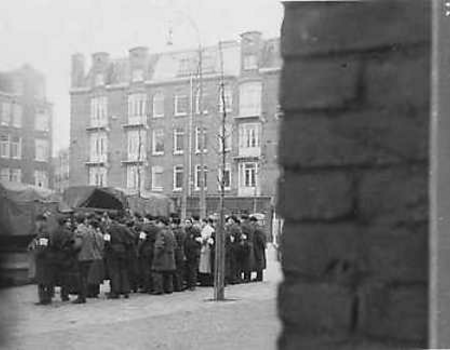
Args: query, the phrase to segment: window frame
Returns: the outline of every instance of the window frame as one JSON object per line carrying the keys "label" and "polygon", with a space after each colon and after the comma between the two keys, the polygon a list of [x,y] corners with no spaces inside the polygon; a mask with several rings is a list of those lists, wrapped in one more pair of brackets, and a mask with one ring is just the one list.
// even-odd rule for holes
{"label": "window frame", "polygon": [[[158,156],[163,155],[164,155],[165,151],[165,142],[164,138],[165,130],[161,128],[157,129],[154,129],[152,132],[152,155]],[[159,136],[161,137],[162,141],[163,148],[162,151],[158,151],[156,150],[157,142],[157,134],[161,134]]]}
{"label": "window frame", "polygon": [[[183,127],[175,127],[173,130],[173,154],[176,155],[180,155],[184,154],[185,142],[185,137],[186,133]],[[181,136],[183,141],[182,147],[181,149],[177,149],[178,143],[177,139],[178,140],[177,136]],[[180,131],[181,129],[181,133]]]}
{"label": "window frame", "polygon": [[[163,181],[164,177],[164,169],[162,166],[156,165],[151,167],[151,185],[152,191],[156,191],[161,192],[164,190],[164,185]],[[159,174],[161,177],[161,182],[160,186],[156,186],[155,182],[156,174]]]}
{"label": "window frame", "polygon": [[[153,118],[162,118],[164,117],[165,103],[165,98],[164,93],[159,91],[154,94],[152,98],[152,114]],[[157,114],[156,111],[157,110],[156,105],[158,102],[162,104],[162,114]]]}
{"label": "window frame", "polygon": [[[11,136],[8,134],[1,134],[0,137],[0,158],[10,159],[11,157]],[[5,135],[7,139],[6,141],[2,140],[3,135],[4,137]],[[4,149],[6,150],[4,155],[2,151]]]}
{"label": "window frame", "polygon": [[[199,185],[200,171],[201,164],[197,164],[195,165],[194,180],[195,190],[198,191],[201,189]],[[206,192],[208,185],[207,187],[207,182],[208,168],[206,164],[203,165],[204,171],[204,189]]]}
{"label": "window frame", "polygon": [[[189,106],[189,96],[188,94],[180,93],[176,93],[174,97],[174,116],[178,117],[185,116],[188,114]],[[179,101],[181,98],[185,98],[187,103],[185,112],[180,112],[178,109]]]}
{"label": "window frame", "polygon": [[[182,191],[184,182],[184,166],[180,164],[176,164],[178,165],[174,165],[173,170],[173,191],[176,192]],[[176,187],[177,181],[177,174],[179,174],[181,173],[181,186]],[[180,170],[181,168],[181,171],[176,171],[179,170]]]}

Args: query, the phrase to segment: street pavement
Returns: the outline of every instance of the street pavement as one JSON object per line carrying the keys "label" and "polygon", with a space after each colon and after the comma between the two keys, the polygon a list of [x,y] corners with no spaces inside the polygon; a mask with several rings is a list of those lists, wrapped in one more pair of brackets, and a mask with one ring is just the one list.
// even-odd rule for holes
{"label": "street pavement", "polygon": [[[268,248],[269,261],[264,282],[226,286],[226,302],[212,302],[213,288],[198,288],[192,292],[175,293],[170,295],[154,296],[139,294],[131,294],[130,299],[106,300],[103,293],[100,299],[89,299],[87,304],[77,305],[61,302],[58,293],[54,303],[49,306],[34,306],[37,296],[35,285],[7,289],[1,292],[0,319],[0,327],[3,336],[1,349],[84,349],[171,349],[189,350],[276,349],[276,342],[280,327],[276,312],[276,294],[281,275],[279,265],[275,260],[274,248]],[[102,290],[107,291],[109,286],[103,285]]]}

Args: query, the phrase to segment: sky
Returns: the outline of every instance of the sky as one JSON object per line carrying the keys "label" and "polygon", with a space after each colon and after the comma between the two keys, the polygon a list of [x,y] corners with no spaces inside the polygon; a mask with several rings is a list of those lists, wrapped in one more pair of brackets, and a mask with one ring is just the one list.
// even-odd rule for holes
{"label": "sky", "polygon": [[[0,42],[2,49],[0,56],[0,71],[15,69],[25,64],[29,64],[46,75],[47,99],[53,103],[54,155],[59,149],[69,146],[70,128],[70,58],[73,53],[81,53],[85,55],[86,63],[89,69],[91,53],[103,51],[109,52],[112,57],[123,57],[127,55],[128,49],[137,46],[147,46],[151,52],[197,47],[199,38],[203,45],[213,44],[221,40],[237,39],[240,33],[249,30],[260,30],[265,38],[279,36],[283,13],[283,8],[279,0],[16,0],[14,1],[0,1]],[[170,28],[172,32],[172,47],[167,46]]]}

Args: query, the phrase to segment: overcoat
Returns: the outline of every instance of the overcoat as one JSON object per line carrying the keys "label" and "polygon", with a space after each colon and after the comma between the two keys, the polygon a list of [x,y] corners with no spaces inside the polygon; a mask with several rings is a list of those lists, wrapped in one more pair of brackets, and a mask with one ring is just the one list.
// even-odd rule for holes
{"label": "overcoat", "polygon": [[173,231],[167,228],[163,228],[158,231],[156,237],[154,251],[154,256],[152,266],[152,270],[156,272],[172,272],[176,270],[175,257],[175,251],[177,247],[176,239]]}
{"label": "overcoat", "polygon": [[254,269],[256,271],[258,271],[266,269],[266,235],[262,228],[261,227],[257,227],[255,228],[254,237],[254,256],[255,260]]}

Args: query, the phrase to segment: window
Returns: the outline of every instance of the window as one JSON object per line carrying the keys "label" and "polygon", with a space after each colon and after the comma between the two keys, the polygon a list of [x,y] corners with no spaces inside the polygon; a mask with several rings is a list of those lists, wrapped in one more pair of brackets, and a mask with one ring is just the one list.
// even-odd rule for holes
{"label": "window", "polygon": [[22,106],[16,103],[14,104],[13,105],[13,121],[12,123],[14,127],[16,127],[20,128],[22,125]]}
{"label": "window", "polygon": [[174,131],[174,154],[183,154],[184,150],[184,141],[185,133],[183,128],[175,128]]}
{"label": "window", "polygon": [[243,59],[243,66],[244,70],[258,69],[257,60],[257,56],[255,55],[245,55]]}
{"label": "window", "polygon": [[201,132],[200,127],[197,127],[195,130],[195,149],[196,153],[200,153],[200,152],[203,148],[203,152],[207,152],[207,132],[206,128],[203,128],[203,132]]}
{"label": "window", "polygon": [[192,73],[195,62],[193,59],[186,57],[179,59],[178,74],[178,75],[183,76],[184,76],[188,75]]}
{"label": "window", "polygon": [[35,182],[35,186],[46,188],[48,188],[48,175],[46,171],[39,170],[35,170],[34,175]]}
{"label": "window", "polygon": [[247,162],[249,163],[245,163],[241,164],[241,177],[240,186],[243,187],[249,187],[253,188],[256,187],[257,183],[257,163],[255,162]]}
{"label": "window", "polygon": [[132,189],[137,189],[140,187],[142,190],[144,187],[144,172],[142,168],[135,165],[128,165],[127,168],[126,180],[126,184],[127,188]]}
{"label": "window", "polygon": [[90,136],[90,155],[89,160],[92,162],[106,162],[107,158],[107,137],[106,133],[92,133]]}
{"label": "window", "polygon": [[154,118],[163,117],[164,115],[164,97],[163,93],[159,92],[160,93],[156,93],[153,98],[153,116]]}
{"label": "window", "polygon": [[9,125],[11,120],[11,103],[9,102],[4,102],[2,103],[1,118],[1,125]]}
{"label": "window", "polygon": [[5,158],[10,158],[10,139],[9,135],[5,134],[1,134],[3,135],[0,135],[0,157]]}
{"label": "window", "polygon": [[21,157],[21,149],[22,141],[20,137],[12,137],[11,144],[11,158],[16,159],[20,159]]}
{"label": "window", "polygon": [[90,167],[88,177],[89,175],[89,185],[103,187],[107,186],[107,169],[104,167]]}
{"label": "window", "polygon": [[102,127],[107,125],[107,99],[106,95],[101,97],[95,97],[91,99],[91,127]]}
{"label": "window", "polygon": [[145,142],[146,140],[145,133],[139,130],[133,130],[127,132],[127,160],[139,160],[141,161],[145,159]]}
{"label": "window", "polygon": [[22,176],[21,169],[15,168],[13,169],[11,169],[10,177],[10,181],[19,183],[22,182]]}
{"label": "window", "polygon": [[[225,85],[224,88],[224,94],[225,100],[226,112],[231,112],[232,110],[232,90],[230,86],[229,85]],[[219,90],[219,113],[222,114],[223,110],[223,104],[222,95],[222,91]]]}
{"label": "window", "polygon": [[164,130],[160,129],[155,129],[157,130],[153,130],[152,151],[153,149],[152,153],[155,155],[160,155],[164,154]]}
{"label": "window", "polygon": [[163,168],[160,166],[153,166],[152,169],[152,190],[155,191],[162,191],[163,189]]}
{"label": "window", "polygon": [[262,84],[258,82],[252,82],[240,85],[239,106],[239,112],[241,117],[260,116],[261,112],[261,96]]}
{"label": "window", "polygon": [[174,191],[178,191],[182,189],[183,188],[184,172],[183,167],[182,165],[178,165],[174,167],[173,180],[173,189]]}
{"label": "window", "polygon": [[200,103],[202,107],[203,111],[203,114],[207,114],[208,113],[207,102],[206,104],[207,99],[207,95],[203,90],[202,93],[202,98],[201,103],[200,102],[200,92],[198,89],[195,96],[195,113],[200,115]]}
{"label": "window", "polygon": [[182,116],[187,115],[187,113],[189,106],[189,99],[187,95],[175,95],[175,116]]}
{"label": "window", "polygon": [[35,160],[40,161],[47,161],[49,156],[49,148],[48,141],[44,139],[36,139],[35,142]]}
{"label": "window", "polygon": [[99,73],[95,75],[95,86],[100,86],[104,85],[105,81],[104,83],[104,75]]}
{"label": "window", "polygon": [[260,144],[260,123],[246,123],[239,125],[239,146],[241,149],[250,148],[259,148]]}
{"label": "window", "polygon": [[139,82],[144,80],[144,71],[141,69],[134,69],[132,73],[132,82]]}
{"label": "window", "polygon": [[[227,152],[231,151],[232,145],[232,125],[230,124],[226,124],[225,127],[225,152]],[[222,132],[222,127],[220,127],[220,129],[218,137],[218,145],[219,153],[223,152],[222,151],[222,139],[223,141]]]}
{"label": "window", "polygon": [[128,96],[128,124],[136,124],[145,123],[146,117],[145,119],[146,113],[146,95],[142,93],[137,94],[132,94]]}
{"label": "window", "polygon": [[[196,165],[195,168],[195,186],[198,191],[201,187],[201,167],[200,165]],[[207,167],[205,164],[203,168],[204,170],[204,175],[203,179],[204,183],[203,183],[205,190],[207,187]]]}
{"label": "window", "polygon": [[[231,168],[230,164],[226,164],[225,166],[224,177],[224,184],[225,190],[229,190],[231,187]],[[222,167],[219,167],[218,170],[218,177],[219,183],[218,182],[219,191],[221,187],[222,171]]]}
{"label": "window", "polygon": [[49,131],[49,118],[47,112],[43,109],[38,109],[36,113],[35,122],[35,129],[39,131]]}
{"label": "window", "polygon": [[216,59],[216,58],[213,54],[209,53],[211,54],[203,54],[202,61],[202,70],[204,74],[207,73],[205,74],[211,73],[215,71]]}
{"label": "window", "polygon": [[10,181],[10,169],[8,168],[1,168],[0,171],[0,181]]}

